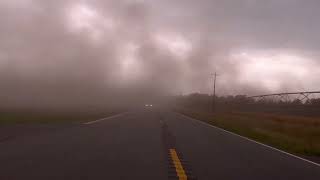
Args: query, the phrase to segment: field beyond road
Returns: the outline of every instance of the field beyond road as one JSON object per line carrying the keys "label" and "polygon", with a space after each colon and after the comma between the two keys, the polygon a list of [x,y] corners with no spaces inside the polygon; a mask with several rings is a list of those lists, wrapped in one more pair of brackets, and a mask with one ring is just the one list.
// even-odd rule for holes
{"label": "field beyond road", "polygon": [[284,115],[266,113],[248,112],[223,112],[214,114],[206,112],[187,109],[177,109],[176,111],[188,116],[208,123],[213,125],[233,132],[238,134],[275,147],[286,151],[292,153],[300,155],[306,155],[320,160],[320,118],[316,118]]}
{"label": "field beyond road", "polygon": [[111,116],[125,111],[124,108],[107,108],[103,110],[101,109],[95,109],[71,111],[41,110],[13,109],[0,110],[0,143],[14,138],[27,136],[34,135],[39,135],[45,132],[49,133],[62,128],[71,127],[84,123]]}
{"label": "field beyond road", "polygon": [[27,124],[36,124],[69,123],[75,123],[90,121],[106,117],[125,111],[124,109],[116,108],[118,109],[112,108],[114,109],[108,109],[101,110],[73,111],[48,111],[26,110],[4,110],[0,111],[0,125]]}

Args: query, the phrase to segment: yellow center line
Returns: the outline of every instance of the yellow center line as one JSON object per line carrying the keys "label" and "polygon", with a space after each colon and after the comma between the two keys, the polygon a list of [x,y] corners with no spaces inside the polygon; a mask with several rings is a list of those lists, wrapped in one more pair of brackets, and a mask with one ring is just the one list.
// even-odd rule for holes
{"label": "yellow center line", "polygon": [[176,169],[177,175],[179,178],[179,180],[187,180],[187,176],[184,170],[180,160],[175,149],[170,149],[170,154],[173,161],[173,163]]}

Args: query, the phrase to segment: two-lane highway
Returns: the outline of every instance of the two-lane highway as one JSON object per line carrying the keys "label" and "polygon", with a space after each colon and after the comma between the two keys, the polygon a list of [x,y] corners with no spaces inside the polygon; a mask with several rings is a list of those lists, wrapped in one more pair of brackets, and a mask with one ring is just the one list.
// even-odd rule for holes
{"label": "two-lane highway", "polygon": [[20,137],[0,142],[0,179],[10,180],[21,179],[69,179],[150,179],[157,180],[178,177],[185,179],[190,177],[200,179],[294,179],[320,179],[320,167],[316,165],[274,150],[221,130],[172,112],[155,110],[147,109],[134,111],[89,123],[85,123],[38,135]]}

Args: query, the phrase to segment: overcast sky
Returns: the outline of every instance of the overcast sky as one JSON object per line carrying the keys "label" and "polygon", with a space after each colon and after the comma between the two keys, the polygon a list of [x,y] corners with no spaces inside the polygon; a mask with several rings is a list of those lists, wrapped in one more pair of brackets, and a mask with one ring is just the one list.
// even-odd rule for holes
{"label": "overcast sky", "polygon": [[102,95],[126,94],[137,97],[147,94],[183,94],[195,92],[208,93],[212,87],[212,73],[218,72],[217,91],[218,95],[239,94],[254,95],[275,92],[314,90],[320,90],[320,24],[318,19],[320,15],[320,0],[156,0],[10,0],[0,0],[0,65],[1,99],[6,103],[12,102],[31,101],[36,97],[50,101],[57,100],[56,96],[88,99],[101,99]]}

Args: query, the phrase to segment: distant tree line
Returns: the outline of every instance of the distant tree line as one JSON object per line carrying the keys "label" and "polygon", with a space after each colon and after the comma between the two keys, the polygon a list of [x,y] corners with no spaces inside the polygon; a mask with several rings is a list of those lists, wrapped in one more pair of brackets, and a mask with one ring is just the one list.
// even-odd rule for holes
{"label": "distant tree line", "polygon": [[[316,111],[319,111],[320,116],[320,98],[315,98],[304,101],[297,99],[293,99],[285,101],[279,99],[273,100],[268,98],[264,98],[256,99],[248,97],[245,95],[232,95],[228,96],[215,96],[215,109],[218,111],[263,111],[273,112],[284,111],[291,113],[295,111],[298,112],[304,112],[313,110],[311,114],[317,114]],[[206,111],[212,110],[213,102],[212,104],[213,99],[212,95],[196,93],[191,94],[179,96],[176,97],[176,105],[180,107],[189,108]]]}

